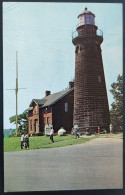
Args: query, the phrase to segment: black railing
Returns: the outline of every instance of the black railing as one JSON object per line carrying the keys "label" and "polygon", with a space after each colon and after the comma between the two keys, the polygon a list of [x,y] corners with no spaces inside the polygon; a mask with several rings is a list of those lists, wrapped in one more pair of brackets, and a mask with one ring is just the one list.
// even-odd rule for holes
{"label": "black railing", "polygon": [[78,32],[77,31],[73,31],[75,32],[72,32],[72,39],[76,38],[78,36]]}
{"label": "black railing", "polygon": [[[96,35],[102,37],[103,37],[103,31],[99,29],[96,31]],[[72,34],[72,39],[76,38],[78,36],[78,32],[76,31],[75,30]],[[93,34],[89,34],[89,32],[87,35],[87,33],[83,35],[83,37],[87,36],[90,35],[88,36],[93,36]],[[81,36],[82,38],[82,35]]]}

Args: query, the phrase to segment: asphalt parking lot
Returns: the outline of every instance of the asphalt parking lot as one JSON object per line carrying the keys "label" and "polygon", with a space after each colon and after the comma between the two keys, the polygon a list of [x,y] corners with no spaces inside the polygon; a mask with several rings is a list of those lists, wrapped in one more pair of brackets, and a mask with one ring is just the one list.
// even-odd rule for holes
{"label": "asphalt parking lot", "polygon": [[4,191],[7,192],[32,191],[40,191],[73,190],[96,189],[121,189],[123,186],[123,165],[122,161],[123,149],[123,139],[117,136],[109,138],[104,137],[100,138],[96,138],[84,144],[70,146],[58,148],[32,150],[13,152],[4,152]]}

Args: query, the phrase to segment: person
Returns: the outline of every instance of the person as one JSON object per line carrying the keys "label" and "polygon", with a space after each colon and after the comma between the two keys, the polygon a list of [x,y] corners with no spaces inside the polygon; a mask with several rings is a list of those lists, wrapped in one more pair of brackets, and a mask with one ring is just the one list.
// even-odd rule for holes
{"label": "person", "polygon": [[26,131],[24,137],[25,147],[26,149],[28,147],[29,149],[29,135]]}
{"label": "person", "polygon": [[28,138],[27,142],[27,146],[29,149],[29,140],[30,134],[27,133],[27,140]]}
{"label": "person", "polygon": [[74,133],[76,140],[78,136],[79,139],[79,135],[78,132],[79,128],[77,124],[74,124]]}
{"label": "person", "polygon": [[100,134],[100,127],[98,125],[98,134]]}
{"label": "person", "polygon": [[23,149],[24,143],[24,133],[21,133],[21,149]]}
{"label": "person", "polygon": [[107,132],[104,128],[102,133],[106,134]]}
{"label": "person", "polygon": [[94,134],[97,135],[96,130]]}
{"label": "person", "polygon": [[113,126],[111,122],[109,126],[110,130],[110,133],[113,133]]}
{"label": "person", "polygon": [[51,126],[50,134],[50,138],[53,143],[54,143],[53,137],[54,133],[54,131],[52,127]]}

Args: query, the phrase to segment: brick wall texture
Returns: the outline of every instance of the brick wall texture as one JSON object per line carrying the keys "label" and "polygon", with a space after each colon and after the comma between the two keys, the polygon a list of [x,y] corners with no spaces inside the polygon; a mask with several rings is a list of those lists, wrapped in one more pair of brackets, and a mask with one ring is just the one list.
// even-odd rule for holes
{"label": "brick wall texture", "polygon": [[[62,126],[68,133],[72,133],[71,132],[73,125],[73,115],[74,99],[74,90],[72,90],[72,91],[60,100],[54,105],[52,107],[52,117],[53,127],[56,133]],[[68,110],[66,113],[65,110],[65,103],[68,103]]]}
{"label": "brick wall texture", "polygon": [[34,103],[33,103],[32,107],[33,105],[33,110],[29,111],[28,122],[28,132],[31,134],[35,132],[39,132],[39,106]]}
{"label": "brick wall texture", "polygon": [[[75,59],[75,74],[74,97],[74,123],[78,123],[79,127],[92,126],[99,126],[108,130],[110,121],[107,94],[103,66],[101,50],[100,44],[102,43],[103,39],[101,36],[96,35],[96,27],[92,25],[88,25],[87,29],[87,24],[86,26],[82,26],[77,28],[78,34],[78,36],[72,40],[74,45],[76,46]],[[97,127],[89,129],[94,131],[97,130]],[[82,127],[80,131],[83,131]]]}

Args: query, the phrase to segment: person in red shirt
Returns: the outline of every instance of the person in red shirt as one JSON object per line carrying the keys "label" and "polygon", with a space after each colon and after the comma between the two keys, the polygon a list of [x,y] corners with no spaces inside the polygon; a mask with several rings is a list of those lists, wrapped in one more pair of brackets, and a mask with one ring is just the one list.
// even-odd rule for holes
{"label": "person in red shirt", "polygon": [[100,127],[98,125],[98,134],[100,134]]}

